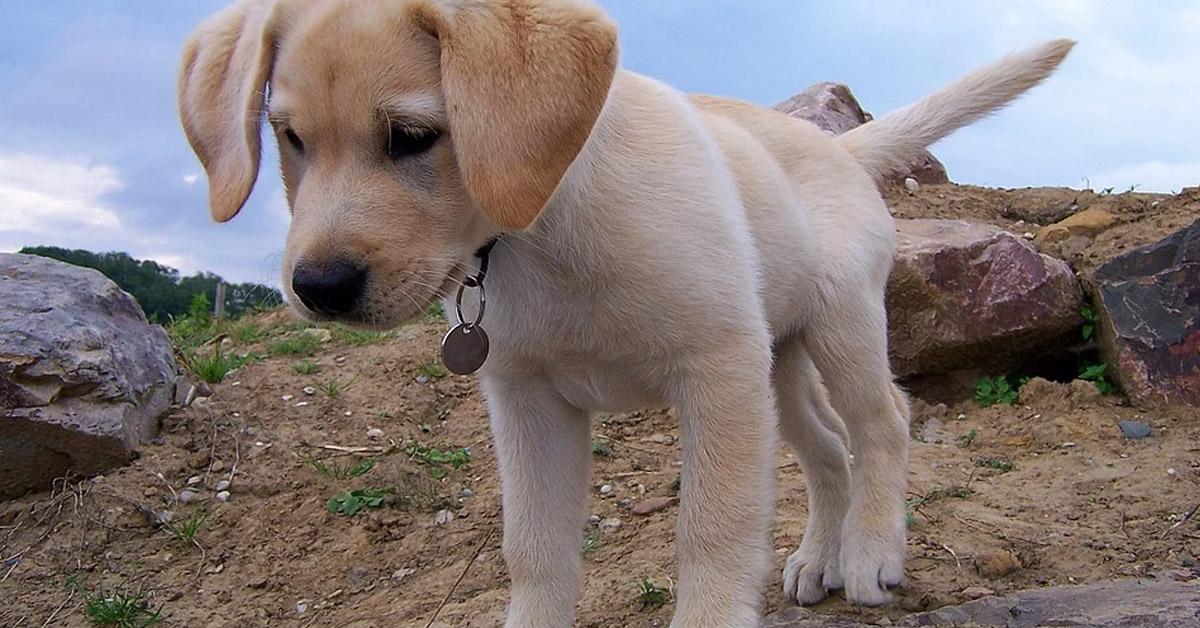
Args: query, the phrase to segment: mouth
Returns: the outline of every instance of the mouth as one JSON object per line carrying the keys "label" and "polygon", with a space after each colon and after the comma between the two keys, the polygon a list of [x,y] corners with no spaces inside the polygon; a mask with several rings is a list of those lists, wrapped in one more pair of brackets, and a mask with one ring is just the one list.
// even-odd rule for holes
{"label": "mouth", "polygon": [[461,264],[454,264],[437,283],[418,277],[383,290],[371,298],[369,290],[362,303],[351,311],[335,314],[322,313],[306,307],[302,300],[289,292],[288,303],[301,317],[314,324],[336,323],[363,330],[386,331],[414,321],[427,314],[433,305],[453,294],[466,275],[466,271]]}

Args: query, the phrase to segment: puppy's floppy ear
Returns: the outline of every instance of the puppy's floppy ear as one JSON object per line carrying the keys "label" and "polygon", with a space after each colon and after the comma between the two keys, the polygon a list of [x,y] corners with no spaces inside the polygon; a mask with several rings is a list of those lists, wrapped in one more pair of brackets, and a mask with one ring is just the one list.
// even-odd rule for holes
{"label": "puppy's floppy ear", "polygon": [[457,159],[469,192],[491,219],[507,229],[523,229],[533,223],[584,145],[604,105],[618,62],[617,27],[598,7],[580,0],[424,0],[411,4],[410,19],[440,40],[442,84]]}
{"label": "puppy's floppy ear", "polygon": [[178,88],[180,115],[187,138],[208,176],[211,215],[218,222],[228,221],[238,213],[250,195],[258,174],[261,150],[261,128],[267,83],[270,78],[281,28],[296,3],[285,0],[242,0],[209,18],[195,29],[185,42]]}

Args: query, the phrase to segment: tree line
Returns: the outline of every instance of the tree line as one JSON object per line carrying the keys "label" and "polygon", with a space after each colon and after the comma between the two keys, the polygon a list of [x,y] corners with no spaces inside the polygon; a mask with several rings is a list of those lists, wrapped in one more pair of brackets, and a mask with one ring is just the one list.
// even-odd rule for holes
{"label": "tree line", "polygon": [[181,276],[177,270],[150,260],[139,260],[123,252],[96,253],[80,249],[71,250],[57,247],[36,246],[22,248],[18,253],[38,255],[99,271],[135,298],[151,321],[157,323],[166,323],[188,313],[189,307],[198,296],[203,296],[209,304],[215,302],[218,283],[226,283],[226,298],[225,311],[228,316],[235,317],[252,310],[273,307],[282,303],[282,296],[278,290],[267,286],[253,283],[230,284],[214,273],[203,272],[188,276]]}

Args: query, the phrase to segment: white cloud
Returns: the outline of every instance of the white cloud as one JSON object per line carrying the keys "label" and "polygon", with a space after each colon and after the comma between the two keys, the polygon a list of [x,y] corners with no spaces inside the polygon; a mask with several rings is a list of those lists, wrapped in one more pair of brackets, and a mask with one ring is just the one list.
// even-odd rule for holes
{"label": "white cloud", "polygon": [[1146,163],[1127,164],[1108,171],[1087,177],[1090,185],[1094,190],[1102,190],[1110,187],[1118,191],[1128,190],[1133,185],[1140,192],[1160,192],[1164,193],[1177,192],[1183,187],[1200,186],[1200,162],[1165,163],[1157,159]]}
{"label": "white cloud", "polygon": [[195,184],[199,179],[199,175],[192,173],[188,173],[190,174],[183,175],[182,179],[185,184],[190,186]]}
{"label": "white cloud", "polygon": [[101,165],[87,165],[27,154],[11,155],[0,155],[0,230],[7,230],[43,234],[74,228],[112,229],[120,226],[121,222],[117,214],[103,202],[106,196],[121,189],[123,184],[115,168]]}
{"label": "white cloud", "polygon": [[161,265],[169,267],[179,271],[184,275],[190,274],[192,272],[192,265],[187,257],[182,255],[162,253],[160,254],[149,254],[144,257],[154,261]]}

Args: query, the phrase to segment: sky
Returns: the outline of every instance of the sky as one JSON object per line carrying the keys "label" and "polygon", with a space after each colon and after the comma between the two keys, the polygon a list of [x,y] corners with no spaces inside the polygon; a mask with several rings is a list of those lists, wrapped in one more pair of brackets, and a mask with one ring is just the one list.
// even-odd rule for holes
{"label": "sky", "polygon": [[[1113,0],[938,0],[809,2],[800,0],[598,0],[620,25],[622,65],[685,90],[736,97],[770,107],[820,80],[846,82],[865,109],[878,116],[909,103],[1012,50],[1055,37],[1070,37],[1080,42],[1057,74],[1001,113],[953,135],[932,147],[955,182],[1009,188],[1041,186],[1169,192],[1200,184],[1200,4],[1192,0],[1119,1]],[[211,270],[230,280],[278,284],[280,257],[288,222],[272,141],[268,137],[257,187],[246,208],[231,223],[215,224],[208,215],[206,179],[179,126],[175,88],[182,41],[197,23],[226,4],[226,0],[58,0],[43,2],[6,1],[0,27],[0,252],[35,244],[131,253],[189,273]]]}

